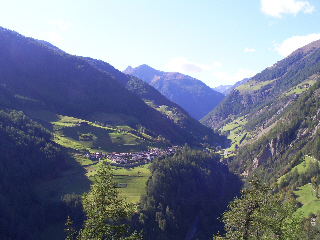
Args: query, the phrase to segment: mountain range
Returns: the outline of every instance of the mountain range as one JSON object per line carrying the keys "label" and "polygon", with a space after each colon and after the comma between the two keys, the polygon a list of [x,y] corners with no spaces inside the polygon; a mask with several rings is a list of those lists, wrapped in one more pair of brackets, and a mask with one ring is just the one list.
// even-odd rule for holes
{"label": "mountain range", "polygon": [[[227,135],[231,142],[229,148],[225,150],[225,159],[228,163],[230,170],[245,178],[249,177],[255,173],[264,181],[269,183],[274,187],[275,191],[290,195],[292,201],[297,201],[299,194],[298,189],[306,189],[313,185],[318,192],[318,185],[313,182],[320,177],[316,159],[320,158],[319,146],[320,142],[319,126],[320,112],[319,92],[320,88],[320,39],[296,50],[290,55],[259,73],[243,84],[235,88],[220,104],[201,120],[202,123],[215,129],[221,133]],[[308,200],[304,199],[300,205],[304,211],[310,211],[314,213],[320,210],[320,206],[316,205],[312,210],[306,209],[308,204],[314,204],[314,200]],[[301,166],[305,166],[303,171],[296,171]]]}
{"label": "mountain range", "polygon": [[243,80],[239,81],[232,85],[221,85],[217,87],[213,88],[213,90],[217,91],[225,95],[225,96],[227,95],[234,89],[238,86],[242,84],[243,84],[249,80],[249,78],[244,78]]}
{"label": "mountain range", "polygon": [[[98,113],[118,114],[122,116],[129,126],[134,127],[139,124],[150,130],[156,136],[160,135],[175,143],[199,143],[199,139],[209,136],[212,142],[215,135],[212,131],[190,117],[185,111],[162,96],[154,89],[145,84],[140,80],[131,78],[115,69],[111,65],[90,59],[70,55],[33,39],[25,37],[2,27],[1,32],[0,60],[1,84],[2,91],[6,92],[6,100],[1,102],[2,107],[23,109],[24,107],[40,109],[63,115],[72,116],[93,120]],[[158,107],[164,105],[171,108],[171,118],[155,108],[145,103],[137,93],[144,94],[144,97]],[[105,71],[99,69],[94,66],[109,66]]]}
{"label": "mountain range", "polygon": [[152,86],[156,89],[167,98],[172,101],[176,103],[184,109],[194,118],[198,120],[205,116],[211,110],[218,105],[221,100],[224,99],[224,95],[216,91],[215,91],[199,80],[183,74],[176,72],[165,72],[157,70],[145,64],[134,68],[130,66],[126,68],[123,72],[124,73],[132,75],[146,82]]}
{"label": "mountain range", "polygon": [[[190,160],[195,153],[188,146],[183,151],[188,161],[177,154],[174,162],[169,156],[158,159],[152,169],[158,177],[162,177],[169,183],[155,182],[157,187],[170,187],[173,171],[184,184],[189,184],[196,193],[197,188],[205,189],[205,181],[193,184],[194,175],[178,166],[188,163],[195,174],[199,163],[205,159],[213,166],[209,172],[205,166],[201,166],[203,180],[214,171],[218,173],[221,185],[214,192],[217,201],[233,198],[237,190],[232,179],[242,178],[244,184],[255,173],[263,183],[271,185],[273,193],[280,193],[281,200],[291,200],[304,211],[304,217],[308,217],[309,212],[316,214],[320,207],[317,200],[320,180],[320,170],[318,160],[320,156],[320,40],[316,41],[298,49],[288,56],[249,79],[245,79],[230,88],[231,92],[225,96],[213,90],[197,79],[178,73],[162,72],[145,65],[134,68],[128,67],[123,73],[106,62],[88,57],[73,56],[47,42],[25,37],[13,31],[0,27],[0,199],[0,231],[6,239],[46,239],[42,234],[47,231],[56,232],[48,227],[63,229],[59,224],[65,220],[67,209],[81,226],[84,217],[78,194],[88,190],[90,184],[89,175],[94,169],[92,161],[84,158],[84,152],[145,150],[149,148],[166,147],[175,144],[182,146],[186,143],[193,148],[201,149],[194,163]],[[165,215],[169,223],[179,211],[162,207],[162,202],[170,202],[170,190],[166,199],[150,184],[148,189],[155,192],[160,201],[154,209],[163,223]],[[189,232],[197,231],[197,225],[206,220],[197,213],[195,204]],[[178,210],[180,205],[179,194],[189,195],[188,189],[180,186],[174,201]],[[149,208],[154,200],[145,198],[144,207]],[[316,194],[306,197],[301,194],[307,189]],[[213,159],[203,157],[210,151]],[[161,166],[168,176],[159,171],[157,167]],[[161,225],[155,220],[150,225]],[[225,183],[233,189],[224,188]],[[187,183],[181,176],[187,176]],[[165,223],[162,230],[165,237]],[[176,168],[169,167],[172,162]]]}
{"label": "mountain range", "polygon": [[195,147],[223,145],[226,139],[191,117],[183,108],[164,97],[159,91],[136,77],[124,74],[107,63],[99,60],[71,55],[46,42],[25,37],[16,32],[0,27],[0,130],[2,138],[0,149],[0,180],[0,213],[0,231],[7,239],[42,239],[47,227],[65,220],[66,208],[71,210],[77,217],[76,221],[81,223],[84,214],[76,202],[80,201],[76,195],[71,195],[73,191],[81,194],[88,189],[90,180],[83,175],[88,171],[81,166],[89,163],[84,156],[86,152],[106,151],[111,152],[147,150],[150,146],[159,147],[188,144]]}

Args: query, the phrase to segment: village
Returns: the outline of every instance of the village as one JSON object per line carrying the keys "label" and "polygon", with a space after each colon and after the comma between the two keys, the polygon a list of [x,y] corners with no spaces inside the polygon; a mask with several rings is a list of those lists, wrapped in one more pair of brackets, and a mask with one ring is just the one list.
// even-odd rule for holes
{"label": "village", "polygon": [[154,148],[152,149],[148,149],[148,151],[142,151],[134,153],[118,153],[114,152],[106,154],[102,152],[91,153],[87,153],[84,157],[91,159],[101,159],[106,158],[110,160],[112,162],[116,164],[125,164],[144,163],[148,163],[150,162],[156,157],[163,155],[167,156],[175,153],[177,149],[182,149],[183,147],[176,146],[172,146],[165,149]]}

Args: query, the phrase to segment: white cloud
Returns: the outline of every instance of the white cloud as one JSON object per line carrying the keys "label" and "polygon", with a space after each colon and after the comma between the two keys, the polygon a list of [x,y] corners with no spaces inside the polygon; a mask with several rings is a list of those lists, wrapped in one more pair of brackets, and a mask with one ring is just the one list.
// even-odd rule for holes
{"label": "white cloud", "polygon": [[52,28],[50,31],[51,32],[46,32],[47,37],[50,42],[55,42],[64,40],[64,39],[61,35],[64,31],[73,26],[69,23],[67,22],[57,21],[58,20],[49,22],[53,27]]}
{"label": "white cloud", "polygon": [[255,49],[253,48],[246,47],[244,51],[245,52],[255,52]]}
{"label": "white cloud", "polygon": [[275,24],[277,24],[277,21],[272,21],[269,23],[269,27],[270,27]]}
{"label": "white cloud", "polygon": [[164,66],[172,71],[179,72],[201,72],[205,70],[209,70],[210,68],[210,66],[196,63],[189,62],[185,57],[178,57],[176,58],[172,58],[171,61],[166,64]]}
{"label": "white cloud", "polygon": [[278,51],[279,54],[285,57],[292,53],[295,50],[308,44],[312,42],[320,39],[320,33],[316,34],[310,34],[306,36],[294,36],[285,40],[280,44],[274,43],[275,50]]}
{"label": "white cloud", "polygon": [[225,83],[222,83],[223,85],[232,84],[236,83],[238,81],[243,80],[242,79],[251,77],[255,75],[256,73],[250,70],[240,69],[234,74],[230,74],[226,72],[222,72],[216,71],[211,74],[220,80],[225,81]]}
{"label": "white cloud", "polygon": [[66,30],[70,27],[72,27],[72,25],[70,23],[66,22],[59,21],[55,20],[56,21],[51,21],[50,24],[57,26],[58,26],[61,31],[65,31]]}
{"label": "white cloud", "polygon": [[213,67],[221,67],[222,65],[222,63],[218,62],[214,62],[213,65]]}
{"label": "white cloud", "polygon": [[49,41],[52,42],[60,41],[64,40],[64,38],[60,36],[59,35],[58,33],[53,30],[47,33],[48,35]]}
{"label": "white cloud", "polygon": [[291,14],[295,15],[299,12],[302,11],[305,13],[311,13],[316,9],[307,1],[287,0],[261,0],[261,11],[267,15],[278,18],[281,18],[283,14]]}

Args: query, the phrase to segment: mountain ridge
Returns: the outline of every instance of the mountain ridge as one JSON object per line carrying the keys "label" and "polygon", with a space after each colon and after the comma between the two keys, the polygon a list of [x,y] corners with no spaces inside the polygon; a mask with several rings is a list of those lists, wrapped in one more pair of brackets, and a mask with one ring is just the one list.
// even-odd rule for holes
{"label": "mountain ridge", "polygon": [[197,120],[201,119],[204,116],[221,101],[224,97],[224,95],[212,89],[205,84],[201,81],[192,77],[176,72],[166,72],[157,70],[145,64],[144,64],[134,68],[130,67],[126,68],[123,72],[137,77],[153,86],[154,87],[170,100],[176,103],[188,112],[191,116]]}
{"label": "mountain ridge", "polygon": [[[189,123],[189,129],[184,128],[175,123],[162,113],[148,105],[135,93],[127,89],[123,84],[127,81],[131,81],[131,78],[114,69],[111,65],[109,67],[116,76],[101,70],[92,65],[87,59],[62,52],[31,38],[27,38],[21,35],[6,29],[0,27],[0,39],[1,43],[0,50],[1,55],[0,62],[0,71],[2,78],[0,79],[1,89],[10,95],[2,103],[17,101],[17,96],[31,107],[33,103],[37,103],[37,108],[48,110],[63,115],[72,115],[80,118],[89,120],[94,113],[103,112],[110,114],[121,114],[127,117],[129,126],[134,127],[140,124],[153,132],[155,136],[160,135],[168,139],[173,143],[178,143],[183,144],[187,142],[191,144],[196,144],[207,135],[212,139],[212,145],[217,139],[217,134],[199,124],[195,126],[196,122]],[[191,130],[195,127],[199,131]]]}
{"label": "mountain ridge", "polygon": [[[252,108],[262,106],[262,104],[269,105],[276,99],[284,94],[285,92],[312,77],[313,74],[319,73],[320,69],[319,58],[318,56],[320,51],[318,47],[304,53],[300,50],[269,67],[254,76],[247,82],[237,87],[214,109],[202,119],[199,121],[208,126],[210,125],[214,128],[227,119],[229,115],[237,115],[242,112],[244,114]],[[309,47],[305,45],[305,49]]]}
{"label": "mountain ridge", "polygon": [[[306,155],[313,155],[316,159],[320,157],[318,149],[320,140],[319,129],[319,118],[320,108],[319,100],[320,78],[320,40],[295,50],[292,54],[252,77],[249,81],[237,87],[214,109],[204,118],[200,121],[228,136],[231,142],[230,146],[225,152],[225,159],[232,171],[237,173],[245,179],[255,173],[264,181],[273,184],[276,190],[286,192],[286,188],[279,189],[278,178],[289,171],[298,164],[303,162]],[[295,182],[295,187],[300,187],[307,181],[311,181],[311,177],[318,177],[317,172],[305,176],[305,180]],[[288,179],[286,184],[291,186]]]}

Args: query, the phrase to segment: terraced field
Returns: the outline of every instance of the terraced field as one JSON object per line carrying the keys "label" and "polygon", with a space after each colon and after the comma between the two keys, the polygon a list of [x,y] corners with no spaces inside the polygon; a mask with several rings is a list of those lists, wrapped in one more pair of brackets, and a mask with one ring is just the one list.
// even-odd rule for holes
{"label": "terraced field", "polygon": [[238,146],[247,138],[248,134],[247,132],[243,130],[242,126],[244,126],[247,122],[246,118],[243,115],[242,117],[234,119],[234,120],[227,124],[223,126],[224,127],[219,130],[223,133],[226,132],[228,132],[228,138],[230,141],[231,142],[230,147],[225,150],[225,152],[230,152],[235,151],[237,146]]}
{"label": "terraced field", "polygon": [[147,147],[155,144],[152,137],[143,133],[139,133],[125,124],[124,120],[119,116],[106,114],[95,118],[105,122],[113,124],[114,125],[106,124],[102,124],[98,122],[92,122],[81,119],[66,116],[58,115],[45,111],[34,111],[27,114],[27,115],[44,125],[49,130],[54,133],[55,141],[59,144],[65,147],[77,150],[85,150],[91,152],[101,151],[106,152],[134,152],[147,150]]}
{"label": "terraced field", "polygon": [[[149,146],[159,147],[150,136],[144,133],[140,133],[136,135],[137,131],[130,128],[120,116],[108,114],[101,114],[92,118],[95,122],[86,121],[82,119],[59,115],[46,111],[31,111],[26,114],[43,125],[49,130],[54,133],[54,140],[59,144],[65,148],[68,164],[73,168],[63,172],[61,178],[50,180],[44,185],[39,186],[45,198],[49,197],[53,197],[58,199],[62,196],[71,192],[79,194],[89,190],[89,185],[94,180],[93,176],[97,173],[95,164],[99,161],[95,161],[85,158],[86,152],[132,152],[145,151]],[[120,192],[120,197],[125,197],[130,202],[135,203],[139,201],[141,193],[145,191],[146,183],[150,176],[150,172],[146,164],[141,166],[127,169],[118,167],[113,167],[114,175],[114,180],[118,185]],[[101,124],[103,122],[108,124]]]}

